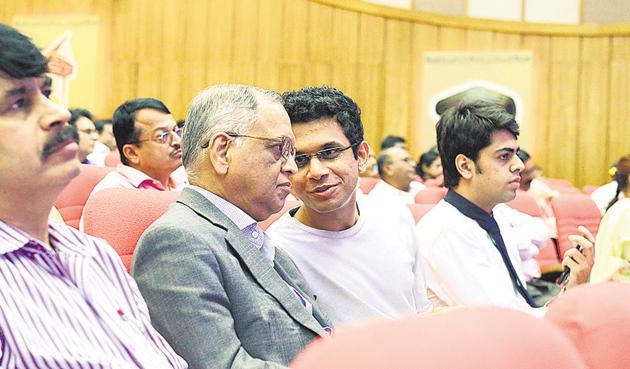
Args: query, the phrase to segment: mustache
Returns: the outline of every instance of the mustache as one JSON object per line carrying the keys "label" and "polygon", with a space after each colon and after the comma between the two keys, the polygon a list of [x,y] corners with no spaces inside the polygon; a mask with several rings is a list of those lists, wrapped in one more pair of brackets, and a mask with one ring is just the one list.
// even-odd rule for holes
{"label": "mustache", "polygon": [[43,162],[53,153],[58,149],[61,144],[66,143],[70,139],[77,143],[79,141],[77,133],[72,126],[66,125],[63,129],[53,136],[45,143],[43,148],[41,158]]}

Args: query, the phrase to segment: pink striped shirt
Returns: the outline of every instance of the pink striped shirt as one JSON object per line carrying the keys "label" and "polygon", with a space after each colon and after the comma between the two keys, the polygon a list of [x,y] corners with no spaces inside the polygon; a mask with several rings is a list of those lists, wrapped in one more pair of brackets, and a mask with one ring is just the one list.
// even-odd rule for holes
{"label": "pink striped shirt", "polygon": [[86,235],[60,223],[49,222],[49,236],[54,252],[44,244],[0,220],[0,368],[187,368],[186,364],[150,324],[147,307],[134,282],[126,272],[116,252],[103,241]]}

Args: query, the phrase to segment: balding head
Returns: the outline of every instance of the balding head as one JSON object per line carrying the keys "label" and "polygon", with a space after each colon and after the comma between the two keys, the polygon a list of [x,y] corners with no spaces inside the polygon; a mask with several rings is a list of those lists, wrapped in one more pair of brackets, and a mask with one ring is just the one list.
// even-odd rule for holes
{"label": "balding head", "polygon": [[400,190],[405,191],[409,191],[411,181],[413,180],[415,173],[415,163],[406,149],[398,147],[391,147],[381,152],[377,161],[379,175],[383,181]]}

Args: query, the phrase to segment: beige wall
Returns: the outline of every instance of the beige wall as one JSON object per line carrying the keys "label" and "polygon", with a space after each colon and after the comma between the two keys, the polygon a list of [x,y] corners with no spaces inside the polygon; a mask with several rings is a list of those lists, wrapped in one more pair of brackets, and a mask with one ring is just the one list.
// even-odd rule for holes
{"label": "beige wall", "polygon": [[630,1],[626,0],[582,0],[583,6],[582,16],[583,18],[583,23],[626,23],[630,22]]}
{"label": "beige wall", "polygon": [[10,0],[0,3],[0,21],[11,23],[15,16],[33,15],[80,14],[99,16],[103,36],[100,46],[107,57],[99,74],[99,95],[103,102],[95,114],[107,117],[123,100],[141,96],[151,96],[164,100],[178,118],[183,117],[189,101],[203,88],[211,84],[230,82],[251,84],[280,91],[311,85],[327,84],[338,87],[357,100],[363,111],[367,139],[375,146],[387,133],[407,135],[415,157],[434,139],[422,133],[420,116],[425,113],[420,103],[423,83],[422,66],[423,54],[428,51],[505,50],[533,50],[532,108],[534,112],[528,134],[537,139],[530,150],[549,176],[569,179],[578,185],[604,183],[607,179],[606,168],[613,160],[630,151],[630,104],[630,26],[543,26],[432,15],[385,7],[352,0],[188,0],[163,0],[158,7],[153,0],[58,0]]}
{"label": "beige wall", "polygon": [[454,16],[466,16],[466,6],[467,0],[442,0],[438,1],[432,0],[414,0],[414,9],[419,11],[444,14]]}

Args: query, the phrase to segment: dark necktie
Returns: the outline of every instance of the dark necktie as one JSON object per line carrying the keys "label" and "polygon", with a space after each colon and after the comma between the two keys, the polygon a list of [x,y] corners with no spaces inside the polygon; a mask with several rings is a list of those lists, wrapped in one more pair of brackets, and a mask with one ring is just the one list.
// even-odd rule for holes
{"label": "dark necktie", "polygon": [[486,231],[491,238],[494,245],[500,254],[507,269],[513,285],[519,293],[531,307],[537,307],[533,299],[519,278],[517,273],[511,261],[497,222],[492,215],[487,213],[480,208],[457,193],[450,189],[445,196],[445,201],[452,205],[464,215],[476,221],[480,227]]}

